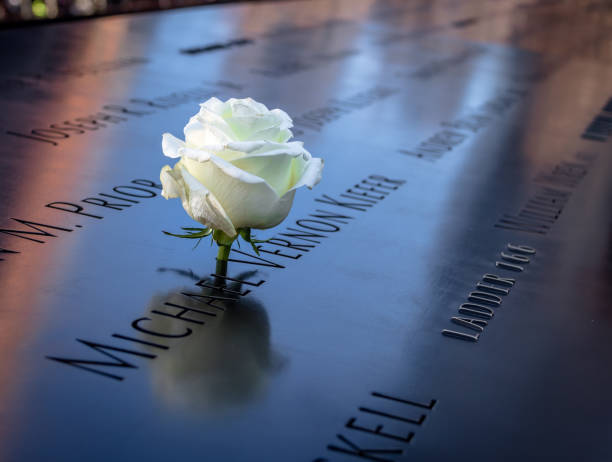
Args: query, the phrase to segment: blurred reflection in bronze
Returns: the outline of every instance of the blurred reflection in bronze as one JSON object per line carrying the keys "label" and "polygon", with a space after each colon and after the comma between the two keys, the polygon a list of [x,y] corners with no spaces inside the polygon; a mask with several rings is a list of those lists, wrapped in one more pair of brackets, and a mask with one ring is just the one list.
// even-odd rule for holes
{"label": "blurred reflection in bronze", "polygon": [[[286,359],[271,348],[269,319],[264,308],[253,296],[246,296],[237,301],[216,301],[223,310],[211,309],[217,316],[207,318],[205,327],[196,331],[189,337],[176,341],[169,353],[160,358],[149,367],[154,390],[166,405],[176,410],[215,415],[231,415],[250,403],[265,395],[270,375],[279,373],[286,364]],[[188,293],[204,297],[208,295],[227,295],[213,289],[197,287],[193,285],[178,288],[163,295],[157,295],[152,298],[146,312],[169,303],[200,309],[207,308],[203,303],[194,303],[194,299],[181,294]],[[186,322],[167,317],[155,316],[146,328],[153,331],[175,333],[184,332]],[[168,271],[183,275],[195,283],[201,279],[189,271],[174,269],[159,269],[164,272]],[[239,282],[229,282],[227,289],[240,292],[244,289]],[[255,272],[240,274],[236,279],[245,279]],[[151,349],[154,354],[159,350]]]}

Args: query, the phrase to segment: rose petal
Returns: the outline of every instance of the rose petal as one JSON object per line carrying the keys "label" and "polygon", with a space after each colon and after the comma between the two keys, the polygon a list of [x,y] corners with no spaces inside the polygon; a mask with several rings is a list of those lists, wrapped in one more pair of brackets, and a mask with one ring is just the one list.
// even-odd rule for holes
{"label": "rose petal", "polygon": [[304,171],[302,174],[300,179],[291,187],[290,191],[298,188],[302,186],[305,186],[311,189],[321,181],[324,164],[324,160],[320,158],[311,158],[307,163]]}
{"label": "rose petal", "polygon": [[256,141],[239,141],[227,143],[226,148],[232,150],[241,151],[250,156],[255,155],[273,153],[271,152],[287,153],[294,156],[300,156],[306,152],[303,148],[303,142],[297,142],[279,143],[262,140]]}
{"label": "rose petal", "polygon": [[203,108],[214,113],[221,115],[225,111],[226,107],[226,103],[222,102],[222,101],[215,97],[211,97],[205,102],[200,104],[201,109]]}
{"label": "rose petal", "polygon": [[166,199],[180,197],[185,211],[195,220],[213,229],[220,229],[230,236],[235,236],[236,232],[235,228],[225,211],[215,196],[189,173],[179,161],[172,170],[169,166],[163,166],[160,176],[163,188],[162,194]]}
{"label": "rose petal", "polygon": [[253,116],[257,114],[263,114],[269,112],[268,108],[262,103],[256,101],[249,97],[242,99],[231,98],[227,101],[227,105],[231,108],[231,112],[234,117],[246,116],[248,117]]}
{"label": "rose petal", "polygon": [[280,131],[276,139],[276,141],[282,143],[286,142],[291,139],[293,135],[292,131],[288,129],[285,129]]}
{"label": "rose petal", "polygon": [[273,188],[279,197],[283,196],[291,187],[293,164],[295,157],[284,152],[277,153],[243,157],[232,161],[231,163],[239,168],[263,179]]}
{"label": "rose petal", "polygon": [[275,116],[279,122],[279,127],[282,131],[283,130],[289,129],[293,127],[292,119],[291,118],[286,112],[282,110],[277,108],[270,111],[271,113],[275,115]]}
{"label": "rose petal", "polygon": [[[261,143],[259,147],[248,152],[248,155],[231,161],[232,164],[265,180],[275,191],[279,196],[283,195],[295,185],[299,181],[306,169],[306,164],[311,158],[310,154],[304,150],[302,144],[298,142],[288,143],[271,143]],[[240,147],[245,148],[244,143],[240,143]],[[235,149],[238,143],[231,144]]]}
{"label": "rose petal", "polygon": [[240,169],[216,156],[211,156],[210,161],[206,162],[198,162],[186,157],[182,161],[191,175],[208,188],[222,206],[236,229],[246,227],[263,229],[275,226],[281,222],[288,214],[292,204],[293,194],[286,194],[281,198],[272,187],[261,178]]}
{"label": "rose petal", "polygon": [[172,168],[166,164],[162,169],[160,173],[160,178],[162,185],[162,196],[166,199],[168,199],[180,197],[182,187],[179,183],[174,177],[172,173]]}
{"label": "rose petal", "polygon": [[290,129],[293,125],[291,118],[281,109],[268,110],[266,106],[249,98],[233,99],[223,102],[216,98],[211,98],[202,104],[198,113],[191,118],[185,129],[185,142],[169,134],[163,134],[162,148],[167,156],[181,159],[174,169],[165,166],[161,173],[164,197],[181,197],[185,210],[195,219],[216,229],[221,229],[234,236],[237,228],[266,228],[274,226],[281,222],[288,214],[297,188],[303,186],[312,187],[320,181],[323,164],[322,159],[313,159],[300,142],[288,142],[293,135]]}
{"label": "rose petal", "polygon": [[181,156],[181,150],[185,147],[185,143],[181,140],[169,133],[164,133],[162,136],[162,150],[164,154],[168,157],[173,158],[177,158]]}
{"label": "rose petal", "polygon": [[208,145],[223,144],[231,141],[235,139],[234,133],[229,125],[222,119],[216,123],[208,121],[204,122],[197,117],[192,117],[184,129],[185,139],[188,146],[195,148],[200,148]]}

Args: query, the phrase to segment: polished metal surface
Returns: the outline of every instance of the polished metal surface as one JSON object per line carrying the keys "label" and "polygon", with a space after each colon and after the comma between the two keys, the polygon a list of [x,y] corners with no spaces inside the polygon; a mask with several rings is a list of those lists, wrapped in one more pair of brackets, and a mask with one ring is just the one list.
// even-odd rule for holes
{"label": "polished metal surface", "polygon": [[[345,0],[215,6],[119,17],[0,32],[0,119],[2,191],[0,206],[0,460],[9,461],[205,460],[210,461],[474,461],[612,461],[610,432],[612,332],[611,168],[612,104],[612,4],[608,1],[387,1]],[[155,185],[162,165],[161,133],[179,134],[199,103],[209,97],[252,97],[293,116],[296,135],[314,155],[326,159],[323,180],[313,191],[300,190],[288,219],[277,228],[256,234],[267,242],[259,260],[245,247],[233,251],[226,280],[213,276],[216,249],[163,235],[192,223],[176,201],[164,201]]]}

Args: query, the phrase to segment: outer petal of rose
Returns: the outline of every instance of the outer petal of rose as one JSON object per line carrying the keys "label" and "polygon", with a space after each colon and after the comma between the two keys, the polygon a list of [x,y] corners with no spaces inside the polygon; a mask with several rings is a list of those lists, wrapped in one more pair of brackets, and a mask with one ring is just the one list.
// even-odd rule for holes
{"label": "outer petal of rose", "polygon": [[290,191],[293,191],[301,186],[305,186],[311,189],[320,182],[324,165],[324,160],[320,158],[311,158],[307,163],[300,179],[291,187]]}
{"label": "outer petal of rose", "polygon": [[305,169],[307,161],[311,159],[310,154],[302,148],[301,143],[265,143],[257,149],[250,150],[248,155],[231,161],[232,164],[265,180],[276,192],[280,196],[286,193],[301,177]]}
{"label": "outer petal of rose", "polygon": [[281,143],[286,142],[291,139],[293,135],[292,131],[288,129],[285,129],[280,131],[276,141]]}
{"label": "outer petal of rose", "polygon": [[290,153],[297,156],[305,153],[309,155],[303,148],[303,142],[291,142],[281,143],[263,140],[258,140],[256,141],[236,141],[225,144],[226,149],[229,149],[243,152],[246,154],[251,155],[269,153],[275,151]]}
{"label": "outer petal of rose", "polygon": [[185,143],[181,140],[169,133],[164,133],[162,137],[162,150],[164,154],[168,157],[172,158],[176,158],[181,157],[181,150],[185,147]]}
{"label": "outer petal of rose", "polygon": [[291,117],[284,111],[280,109],[273,109],[270,113],[274,114],[279,122],[279,128],[282,130],[289,129],[293,127],[293,123]]}
{"label": "outer petal of rose", "polygon": [[230,236],[236,235],[236,230],[220,203],[210,191],[200,183],[183,167],[181,162],[178,162],[172,170],[169,166],[164,166],[160,174],[160,178],[163,188],[162,194],[166,199],[180,197],[185,211],[195,220],[205,225],[214,229],[220,229]]}
{"label": "outer petal of rose", "polygon": [[285,194],[282,198],[263,179],[242,170],[228,162],[216,156],[211,156],[208,162],[198,162],[186,157],[181,161],[189,172],[201,183],[205,185],[218,200],[223,207],[235,228],[249,227],[262,229],[276,226],[286,217],[290,210],[293,199],[293,194]]}
{"label": "outer petal of rose", "polygon": [[172,174],[172,168],[166,164],[162,169],[160,173],[160,179],[163,187],[161,192],[162,196],[166,199],[170,199],[180,197],[183,187]]}
{"label": "outer petal of rose", "polygon": [[291,187],[293,165],[295,157],[285,152],[276,153],[253,156],[247,156],[233,160],[231,163],[237,167],[263,179],[273,188],[279,197],[286,193]]}
{"label": "outer petal of rose", "polygon": [[[172,158],[177,158],[185,156],[200,161],[207,161],[213,153],[223,153],[227,151],[223,145],[207,146],[201,149],[195,149],[187,147],[185,142],[168,133],[164,133],[162,139],[162,149],[165,155]],[[242,156],[245,153],[232,152],[228,151],[227,156],[233,158]]]}

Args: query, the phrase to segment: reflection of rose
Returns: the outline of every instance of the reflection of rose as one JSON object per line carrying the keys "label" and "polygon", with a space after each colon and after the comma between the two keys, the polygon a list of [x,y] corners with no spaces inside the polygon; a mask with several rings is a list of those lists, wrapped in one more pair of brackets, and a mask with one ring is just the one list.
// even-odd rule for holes
{"label": "reflection of rose", "polygon": [[193,313],[188,316],[204,321],[206,325],[200,326],[166,316],[151,316],[146,328],[152,331],[171,333],[185,332],[187,327],[194,329],[191,335],[173,341],[167,351],[159,355],[151,364],[152,377],[155,391],[169,404],[180,409],[204,412],[223,413],[238,405],[247,403],[265,390],[269,375],[279,368],[283,361],[270,350],[270,333],[267,315],[263,307],[249,297],[243,298],[238,302],[214,302],[226,311],[216,310],[185,296],[180,292],[206,294],[211,291],[196,291],[192,287],[176,290],[167,295],[154,297],[148,311],[158,309],[167,302],[217,313],[216,317],[203,316]]}
{"label": "reflection of rose", "polygon": [[301,142],[290,142],[292,122],[288,115],[280,109],[269,110],[262,104],[250,99],[231,99],[225,102],[212,98],[202,104],[199,113],[192,117],[184,130],[185,142],[167,133],[163,135],[162,148],[166,156],[180,159],[174,167],[164,166],[160,175],[163,186],[162,194],[166,199],[180,197],[186,211],[192,218],[208,227],[221,230],[232,238],[239,228],[269,228],[275,226],[285,219],[291,207],[296,189],[302,186],[311,188],[319,182],[323,166],[323,160],[313,157],[303,147]]}

